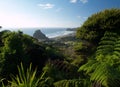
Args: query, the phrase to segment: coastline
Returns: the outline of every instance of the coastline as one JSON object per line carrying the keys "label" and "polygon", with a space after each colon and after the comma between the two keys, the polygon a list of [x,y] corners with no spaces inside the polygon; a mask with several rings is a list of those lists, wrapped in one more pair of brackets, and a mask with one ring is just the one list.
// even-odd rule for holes
{"label": "coastline", "polygon": [[76,33],[77,32],[75,32],[68,34],[64,35],[51,38],[48,39],[54,39],[55,40],[64,38],[69,37],[75,37]]}
{"label": "coastline", "polygon": [[59,36],[52,38],[48,38],[53,41],[62,42],[75,41],[76,39],[76,32],[75,32],[65,35]]}

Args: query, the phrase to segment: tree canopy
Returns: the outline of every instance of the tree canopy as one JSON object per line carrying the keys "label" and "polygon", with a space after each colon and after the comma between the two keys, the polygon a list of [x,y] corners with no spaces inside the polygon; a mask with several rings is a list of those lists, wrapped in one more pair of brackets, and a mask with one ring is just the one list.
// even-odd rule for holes
{"label": "tree canopy", "polygon": [[120,34],[120,28],[119,30],[120,26],[120,9],[109,9],[102,11],[92,15],[93,16],[88,17],[88,18],[84,23],[77,31],[77,37],[81,39],[85,39],[93,42],[97,42],[98,43],[103,36],[105,32],[105,31],[109,31],[116,32]]}
{"label": "tree canopy", "polygon": [[[25,68],[30,64],[28,63],[32,63],[34,68],[35,67],[37,66],[39,71],[41,71],[47,60],[50,59],[52,60],[61,58],[62,56],[63,55],[59,55],[61,54],[55,50],[55,48],[48,46],[50,45],[45,45],[41,43],[37,42],[37,40],[32,37],[27,35],[20,31],[16,32],[6,31],[4,31],[0,33],[0,76],[10,77],[9,76],[10,73],[14,74],[17,73],[17,65],[18,65],[22,62]],[[50,49],[47,49],[48,48]]]}
{"label": "tree canopy", "polygon": [[[82,39],[90,41],[92,43],[97,43],[96,48],[93,53],[92,56],[90,55],[87,63],[81,66],[78,71],[85,71],[88,76],[90,76],[90,81],[91,81],[93,85],[99,85],[106,87],[119,87],[120,85],[120,78],[119,80],[120,74],[119,76],[120,70],[120,35],[120,29],[119,31],[120,25],[120,9],[109,9],[102,11],[98,13],[94,14],[90,17],[87,20],[82,26],[82,27],[79,28],[77,32],[77,36]],[[78,49],[80,49],[79,47]],[[89,48],[88,50],[90,50]]]}

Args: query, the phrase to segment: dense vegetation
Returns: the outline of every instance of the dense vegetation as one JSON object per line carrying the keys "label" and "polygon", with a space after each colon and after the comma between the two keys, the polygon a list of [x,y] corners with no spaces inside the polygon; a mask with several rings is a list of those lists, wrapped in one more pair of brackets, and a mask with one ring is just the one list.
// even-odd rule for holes
{"label": "dense vegetation", "polygon": [[120,23],[119,25],[120,21],[120,10],[118,9],[111,9],[109,10],[105,10],[92,15],[93,16],[88,17],[87,21],[85,21],[83,25],[78,29],[77,33],[77,37],[83,39],[88,40],[94,42],[96,42],[98,44],[101,38],[102,37],[103,37],[105,32],[108,31],[119,33],[120,33],[119,27],[120,29]]}
{"label": "dense vegetation", "polygon": [[63,43],[55,43],[57,42],[49,43],[39,42],[35,39],[34,38],[24,34],[20,31],[17,32],[5,31],[0,32],[0,86],[7,87],[119,87],[120,85],[120,29],[119,31],[120,25],[120,9],[109,9],[102,11],[92,15],[92,16],[88,18],[85,22],[77,31],[77,37],[80,40],[76,39],[72,42],[68,42],[64,41]]}

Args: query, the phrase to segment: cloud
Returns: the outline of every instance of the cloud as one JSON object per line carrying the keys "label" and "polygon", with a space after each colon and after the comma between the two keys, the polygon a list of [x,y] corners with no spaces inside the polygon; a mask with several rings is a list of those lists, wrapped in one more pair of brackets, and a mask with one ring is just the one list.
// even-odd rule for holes
{"label": "cloud", "polygon": [[50,9],[54,7],[56,5],[48,3],[46,4],[39,4],[37,5],[43,9]]}
{"label": "cloud", "polygon": [[80,19],[81,17],[82,16],[78,16],[76,17]]}
{"label": "cloud", "polygon": [[88,2],[88,0],[87,0],[79,0],[84,4]]}
{"label": "cloud", "polygon": [[[31,16],[31,15],[19,13],[15,13],[3,12],[1,13],[0,11],[0,22],[1,26],[3,26],[5,28],[11,28],[15,27],[19,28],[24,27],[36,27],[40,25],[40,23],[38,23],[36,19],[34,19],[36,18]],[[12,23],[11,21],[12,19]]]}
{"label": "cloud", "polygon": [[70,3],[76,3],[78,1],[76,0],[70,0]]}
{"label": "cloud", "polygon": [[57,11],[55,12],[59,12],[64,8],[59,8],[55,10]]}
{"label": "cloud", "polygon": [[87,19],[89,17],[83,17],[83,19]]}
{"label": "cloud", "polygon": [[86,20],[88,17],[77,16],[78,19],[82,20]]}

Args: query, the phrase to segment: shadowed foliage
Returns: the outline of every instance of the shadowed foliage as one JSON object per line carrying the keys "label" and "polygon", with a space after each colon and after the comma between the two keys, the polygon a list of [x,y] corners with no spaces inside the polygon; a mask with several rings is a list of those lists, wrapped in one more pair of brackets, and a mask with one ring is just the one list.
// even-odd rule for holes
{"label": "shadowed foliage", "polygon": [[86,73],[90,75],[91,82],[92,81],[96,81],[106,87],[119,87],[120,85],[120,74],[119,74],[120,72],[119,67],[120,69],[119,65],[120,67],[120,54],[119,56],[120,50],[120,39],[118,34],[111,32],[106,32],[104,35],[104,36],[99,43],[99,45],[96,52],[96,58],[93,60],[89,60],[88,63],[87,63],[81,67],[80,67],[79,71],[83,70],[87,72]]}
{"label": "shadowed foliage", "polygon": [[77,37],[83,39],[91,41],[97,44],[98,44],[98,43],[100,40],[102,36],[103,38],[105,31],[113,31],[120,34],[120,28],[119,30],[120,26],[120,9],[108,9],[103,11],[102,11],[92,15],[93,16],[88,17],[88,18],[84,23],[82,26],[83,27],[78,28],[77,33]]}

